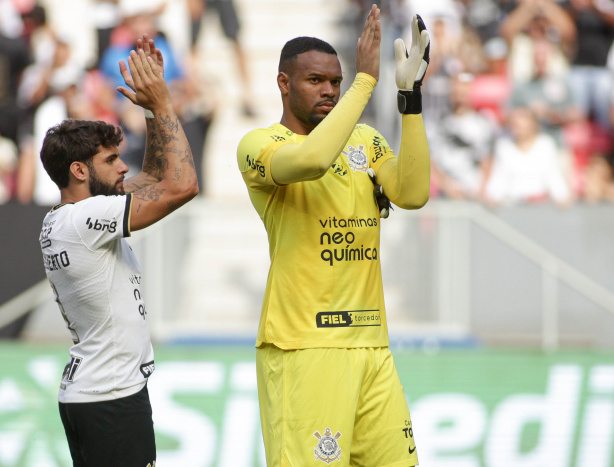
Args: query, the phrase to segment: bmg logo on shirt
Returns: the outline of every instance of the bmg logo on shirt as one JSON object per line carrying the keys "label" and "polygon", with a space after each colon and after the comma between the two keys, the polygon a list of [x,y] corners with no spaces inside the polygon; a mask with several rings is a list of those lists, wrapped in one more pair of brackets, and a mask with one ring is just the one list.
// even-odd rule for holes
{"label": "bmg logo on shirt", "polygon": [[116,233],[117,221],[112,221],[105,219],[95,219],[93,222],[91,218],[86,219],[86,225],[89,227],[87,228],[99,231],[103,231],[107,230],[111,233]]}
{"label": "bmg logo on shirt", "polygon": [[247,165],[252,169],[257,171],[261,177],[265,178],[266,176],[266,171],[265,167],[260,160],[251,159],[249,155],[247,155],[246,160]]}

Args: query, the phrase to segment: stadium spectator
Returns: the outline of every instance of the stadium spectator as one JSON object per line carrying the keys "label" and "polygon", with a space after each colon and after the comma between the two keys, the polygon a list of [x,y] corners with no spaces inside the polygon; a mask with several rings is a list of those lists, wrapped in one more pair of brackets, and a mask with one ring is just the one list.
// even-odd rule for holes
{"label": "stadium spectator", "polygon": [[498,137],[495,143],[493,164],[486,188],[487,202],[493,205],[541,202],[551,200],[560,205],[568,205],[571,200],[571,192],[564,175],[558,155],[556,144],[552,137],[542,132],[536,117],[531,109],[518,107],[509,111],[507,118],[508,134]]}
{"label": "stadium spectator", "polygon": [[118,5],[118,0],[94,0],[91,6],[92,10],[92,20],[96,31],[97,47],[96,66],[98,67],[104,53],[111,44],[112,33],[121,21]]}
{"label": "stadium spectator", "polygon": [[573,92],[568,79],[568,74],[563,75],[551,74],[548,68],[549,59],[556,51],[556,45],[546,39],[538,39],[533,42],[533,75],[530,80],[515,83],[509,104],[512,107],[530,107],[536,116],[543,131],[553,137],[560,149],[566,149],[563,133],[563,129],[566,124],[578,121],[583,117],[573,98]]}
{"label": "stadium spectator", "polygon": [[491,165],[493,145],[498,129],[496,122],[477,111],[471,105],[471,89],[473,76],[469,74],[460,74],[452,79],[450,98],[452,111],[433,125],[433,129],[429,138],[432,156],[431,164],[433,184],[440,194],[451,199],[462,199],[479,200],[483,199],[485,185]]}
{"label": "stadium spectator", "polygon": [[[121,23],[112,33],[110,46],[104,52],[100,61],[99,69],[103,76],[107,78],[107,85],[112,89],[122,85],[123,79],[119,70],[117,63],[127,57],[136,40],[146,33],[156,41],[156,45],[162,52],[164,59],[164,78],[171,88],[173,81],[185,78],[184,71],[180,61],[165,38],[160,35],[157,23],[158,18],[166,3],[162,0],[120,0],[118,6]],[[140,169],[145,146],[145,128],[141,110],[137,107],[131,105],[116,92],[115,109],[120,124],[124,132],[124,139],[122,151],[122,158],[129,168],[130,173],[137,173]]]}
{"label": "stadium spectator", "polygon": [[218,104],[215,98],[212,86],[208,86],[206,80],[200,77],[197,67],[189,64],[185,79],[176,80],[171,83],[171,96],[174,108],[179,117],[193,152],[193,157],[201,194],[206,196],[207,190],[206,177],[204,177],[204,160],[206,143],[210,128],[215,116]]}
{"label": "stadium spectator", "polygon": [[609,115],[610,109],[610,104],[607,98],[612,92],[612,76],[607,67],[608,54],[614,40],[614,5],[611,1],[593,0],[569,0],[568,9],[578,32],[573,54],[570,79],[576,100],[585,117],[595,121],[606,131],[610,131],[612,127],[612,122]]}
{"label": "stadium spectator", "polygon": [[58,202],[60,198],[56,187],[45,171],[39,157],[40,152],[47,129],[59,123],[68,118],[74,118],[84,120],[91,120],[93,116],[90,105],[81,92],[80,85],[84,76],[84,71],[78,66],[64,67],[53,75],[49,84],[48,97],[35,109],[32,126],[32,133],[28,136],[24,136],[20,145],[20,156],[17,183],[16,198],[23,204],[33,203],[44,206],[52,206]]}
{"label": "stadium spectator", "polygon": [[568,55],[574,44],[577,36],[576,28],[572,19],[565,9],[554,0],[519,0],[515,8],[504,17],[500,24],[500,34],[506,41],[509,47],[508,62],[508,71],[513,82],[529,81],[535,73],[533,69],[534,61],[526,59],[533,56],[532,50],[534,41],[546,39],[558,44],[558,48],[550,54],[547,65],[549,74],[565,74],[569,67]]}
{"label": "stadium spectator", "polygon": [[[30,51],[26,41],[20,36],[23,26],[19,17],[14,10],[10,9],[12,3],[8,0],[0,0],[0,124],[0,134],[18,144],[19,122],[21,118],[21,114],[17,99],[18,89],[22,73],[31,62]],[[14,19],[9,21],[10,17]],[[9,13],[13,12],[14,16]]]}
{"label": "stadium spectator", "polygon": [[188,0],[188,10],[190,14],[191,32],[190,36],[193,54],[197,52],[198,41],[203,20],[206,15],[216,15],[219,21],[225,36],[232,44],[234,54],[241,82],[241,110],[244,116],[249,117],[255,117],[256,113],[253,102],[253,87],[249,65],[248,55],[240,38],[241,21],[233,0]]}
{"label": "stadium spectator", "polygon": [[379,132],[367,125],[357,123],[379,78],[381,29],[378,9],[373,5],[356,48],[356,79],[340,100],[342,71],[336,52],[328,43],[312,37],[299,37],[287,42],[281,52],[277,82],[281,93],[283,110],[280,123],[248,133],[238,145],[237,160],[252,203],[265,224],[270,243],[271,264],[258,334],[256,360],[262,426],[268,465],[308,465],[316,459],[328,463],[341,460],[343,465],[416,465],[418,461],[409,411],[388,346],[382,279],[378,254],[381,216],[373,188],[370,172],[393,203],[407,210],[423,207],[429,196],[429,149],[422,118],[420,88],[428,62],[428,35],[420,18],[413,17],[413,43],[408,55],[400,38],[394,45],[397,64],[398,107],[402,114],[402,135],[398,159]]}
{"label": "stadium spectator", "polygon": [[565,128],[572,123],[579,123],[582,119],[582,115],[575,102],[567,74],[557,74],[549,72],[548,64],[557,47],[549,39],[542,38],[533,40],[533,67],[534,73],[532,79],[528,81],[522,81],[514,86],[511,98],[508,104],[511,108],[530,108],[538,120],[541,130],[552,137],[557,145],[559,157],[569,184],[574,190],[574,194],[579,190],[581,174],[580,169],[580,164],[574,160],[574,155],[565,138]]}
{"label": "stadium spectator", "polygon": [[584,175],[583,198],[586,202],[592,204],[603,201],[614,202],[614,177],[613,158],[612,154],[606,155],[596,153],[591,158],[584,170]]}
{"label": "stadium spectator", "polygon": [[10,200],[13,195],[15,180],[15,175],[18,159],[18,151],[16,143],[9,138],[3,137],[0,133],[0,205]]}

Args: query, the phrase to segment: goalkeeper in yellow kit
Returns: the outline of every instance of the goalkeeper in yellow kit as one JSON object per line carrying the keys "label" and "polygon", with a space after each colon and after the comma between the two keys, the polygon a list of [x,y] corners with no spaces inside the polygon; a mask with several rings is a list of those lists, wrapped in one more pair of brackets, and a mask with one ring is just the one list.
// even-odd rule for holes
{"label": "goalkeeper in yellow kit", "polygon": [[378,80],[381,31],[378,7],[373,6],[357,45],[356,76],[352,85],[340,100],[341,67],[334,48],[317,38],[301,37],[289,41],[282,49],[277,80],[282,97],[283,113],[280,123],[248,133],[238,146],[238,162],[252,202],[265,225],[269,239],[271,263],[256,344],[259,400],[268,467],[299,467],[325,465],[373,467],[418,465],[418,460],[410,414],[390,351],[385,311],[379,252],[381,214],[370,173],[392,203],[404,209],[420,209],[429,197],[429,150],[422,118],[420,89],[428,61],[429,37],[419,16],[413,17],[412,45],[408,53],[401,38],[394,42],[397,65],[398,106],[402,116],[402,139],[398,158],[378,131],[358,122]]}

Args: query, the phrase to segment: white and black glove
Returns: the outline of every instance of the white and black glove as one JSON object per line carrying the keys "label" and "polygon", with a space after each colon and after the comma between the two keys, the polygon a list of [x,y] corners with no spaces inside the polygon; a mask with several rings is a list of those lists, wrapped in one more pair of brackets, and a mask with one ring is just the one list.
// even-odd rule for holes
{"label": "white and black glove", "polygon": [[415,15],[412,20],[412,43],[408,53],[403,40],[399,38],[395,40],[394,46],[396,61],[396,73],[395,77],[397,86],[399,90],[397,100],[399,111],[404,114],[418,114],[422,113],[421,87],[429,62],[430,40],[428,32],[420,15]]}
{"label": "white and black glove", "polygon": [[380,211],[380,218],[387,218],[392,208],[390,201],[384,193],[383,187],[376,182],[376,176],[375,172],[373,168],[368,168],[367,172],[374,186],[374,194],[376,202]]}

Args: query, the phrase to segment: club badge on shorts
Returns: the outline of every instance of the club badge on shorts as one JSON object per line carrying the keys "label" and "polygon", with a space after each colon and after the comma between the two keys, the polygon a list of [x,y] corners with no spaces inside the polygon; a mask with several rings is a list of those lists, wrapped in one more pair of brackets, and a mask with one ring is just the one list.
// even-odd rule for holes
{"label": "club badge on shorts", "polygon": [[338,430],[334,436],[333,436],[330,428],[326,428],[323,436],[317,430],[313,435],[319,440],[314,450],[316,460],[320,460],[328,464],[335,461],[340,461],[341,451],[342,451],[337,441],[342,435]]}
{"label": "club badge on shorts", "polygon": [[347,149],[348,152],[342,150],[342,154],[346,155],[348,159],[348,164],[354,172],[359,171],[366,172],[368,165],[367,155],[363,152],[366,146],[360,145],[356,148],[348,144]]}

